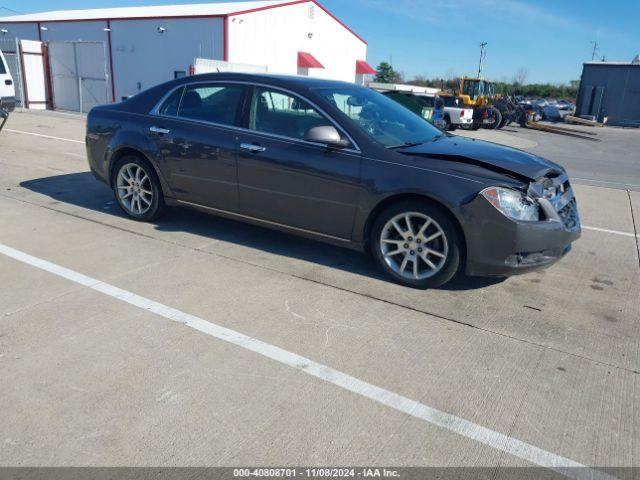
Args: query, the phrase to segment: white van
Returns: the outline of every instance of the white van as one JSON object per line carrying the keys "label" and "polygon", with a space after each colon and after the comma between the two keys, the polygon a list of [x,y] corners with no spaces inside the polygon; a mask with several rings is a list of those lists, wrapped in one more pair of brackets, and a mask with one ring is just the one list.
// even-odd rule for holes
{"label": "white van", "polygon": [[6,110],[13,111],[15,107],[15,89],[13,80],[2,52],[0,50],[0,105]]}

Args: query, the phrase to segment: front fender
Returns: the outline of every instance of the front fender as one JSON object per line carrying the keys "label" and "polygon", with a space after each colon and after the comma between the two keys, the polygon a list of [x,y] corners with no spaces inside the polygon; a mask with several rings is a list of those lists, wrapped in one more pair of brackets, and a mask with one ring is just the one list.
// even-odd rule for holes
{"label": "front fender", "polygon": [[462,206],[472,201],[485,186],[485,182],[431,168],[427,165],[411,165],[372,159],[366,159],[363,163],[363,193],[354,226],[353,239],[356,243],[367,244],[368,229],[380,212],[394,201],[411,198],[423,198],[438,204],[451,213],[463,230],[464,220]]}

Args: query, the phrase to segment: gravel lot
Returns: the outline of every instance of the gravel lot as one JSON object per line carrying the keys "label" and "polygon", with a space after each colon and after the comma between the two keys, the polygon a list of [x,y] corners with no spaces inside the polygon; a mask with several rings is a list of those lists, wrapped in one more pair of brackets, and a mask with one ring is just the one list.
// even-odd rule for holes
{"label": "gravel lot", "polygon": [[[640,225],[640,131],[599,128],[599,143],[508,127],[503,132],[475,131],[476,137],[519,145],[567,166],[574,180],[585,230],[571,254],[549,270],[505,280],[464,279],[442,290],[416,291],[386,282],[363,255],[256,227],[176,208],[156,224],[139,224],[122,216],[109,190],[89,174],[83,144],[84,119],[73,115],[14,113],[0,136],[0,386],[0,464],[7,466],[381,465],[400,466],[492,466],[490,478],[507,478],[493,467],[575,465],[596,468],[596,475],[611,467],[640,467],[640,263],[635,225]],[[595,472],[579,469],[562,472],[574,477]],[[619,470],[615,475],[630,478],[639,471]]]}

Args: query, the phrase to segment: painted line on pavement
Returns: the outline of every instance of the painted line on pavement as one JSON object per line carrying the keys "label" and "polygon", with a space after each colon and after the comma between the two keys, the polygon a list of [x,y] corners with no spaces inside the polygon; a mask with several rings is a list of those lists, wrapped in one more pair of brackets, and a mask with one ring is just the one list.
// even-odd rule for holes
{"label": "painted line on pavement", "polygon": [[582,226],[583,229],[586,230],[599,232],[612,234],[634,238],[638,237],[639,239],[640,235],[637,235],[633,233],[624,232],[620,231],[601,228],[595,227],[586,226]]}
{"label": "painted line on pavement", "polygon": [[[599,180],[589,179],[577,177],[571,177],[571,181],[582,182],[590,182],[607,185],[612,185],[635,188],[640,187],[640,184],[633,184],[618,182],[605,181]],[[589,186],[598,186],[596,185],[586,185]]]}
{"label": "painted line on pavement", "polygon": [[104,294],[188,327],[210,336],[253,352],[393,409],[514,456],[536,465],[550,469],[576,480],[609,480],[616,478],[600,471],[482,426],[374,385],[294,353],[165,305],[23,252],[0,243],[0,252],[6,256]]}
{"label": "painted line on pavement", "polygon": [[59,137],[41,134],[30,132],[23,131],[4,128],[3,131],[13,133],[19,134],[30,135],[50,139],[75,143],[84,144],[86,143],[83,141],[76,140]]}

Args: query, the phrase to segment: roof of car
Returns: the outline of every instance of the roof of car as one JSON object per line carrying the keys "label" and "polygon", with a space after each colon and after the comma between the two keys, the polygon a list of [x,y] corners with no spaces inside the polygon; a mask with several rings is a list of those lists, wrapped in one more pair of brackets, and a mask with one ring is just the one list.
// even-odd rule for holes
{"label": "roof of car", "polygon": [[306,88],[333,87],[353,87],[358,85],[351,83],[342,81],[303,76],[274,74],[254,74],[227,72],[220,73],[208,73],[187,77],[189,81],[228,80],[244,81],[254,83],[265,82],[280,85],[288,84]]}
{"label": "roof of car", "polygon": [[320,88],[364,88],[353,83],[302,76],[239,73],[231,72],[222,72],[220,73],[208,73],[185,77],[158,85],[131,97],[124,102],[110,106],[104,106],[100,108],[113,108],[121,110],[140,112],[149,112],[168,91],[179,86],[199,82],[217,81],[244,82],[254,84],[265,84],[292,90],[303,95],[305,90]]}

